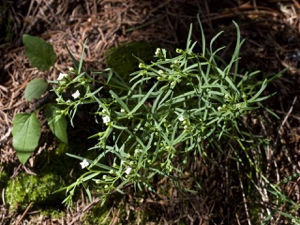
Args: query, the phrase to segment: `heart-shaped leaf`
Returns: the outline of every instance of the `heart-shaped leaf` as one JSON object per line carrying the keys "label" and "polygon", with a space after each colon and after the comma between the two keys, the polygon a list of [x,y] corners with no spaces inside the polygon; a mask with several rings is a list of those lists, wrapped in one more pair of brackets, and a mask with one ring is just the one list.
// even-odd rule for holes
{"label": "heart-shaped leaf", "polygon": [[31,154],[35,149],[37,147],[41,132],[41,124],[34,113],[30,114],[26,113],[19,113],[14,117],[13,122],[13,127],[12,131],[13,139],[13,146],[16,150],[17,156],[22,164],[23,164],[27,161]]}
{"label": "heart-shaped leaf", "polygon": [[38,78],[36,78],[32,80],[27,84],[25,91],[25,97],[26,101],[30,101],[34,99],[39,99],[43,93],[47,90],[48,84],[44,79]]}
{"label": "heart-shaped leaf", "polygon": [[56,58],[56,55],[54,51],[53,46],[42,39],[40,38],[25,34],[24,36],[23,34],[23,42],[26,48],[25,50],[25,54],[28,58],[30,62],[30,63],[33,67],[37,67],[37,69],[42,70],[49,70],[51,66],[53,66],[55,62]]}
{"label": "heart-shaped leaf", "polygon": [[60,110],[56,105],[52,104],[48,104],[45,109],[45,114],[50,128],[54,135],[62,142],[66,144],[68,143],[67,128],[67,123],[66,119],[64,115],[62,115],[58,118],[54,118],[58,116],[57,111],[58,110]]}

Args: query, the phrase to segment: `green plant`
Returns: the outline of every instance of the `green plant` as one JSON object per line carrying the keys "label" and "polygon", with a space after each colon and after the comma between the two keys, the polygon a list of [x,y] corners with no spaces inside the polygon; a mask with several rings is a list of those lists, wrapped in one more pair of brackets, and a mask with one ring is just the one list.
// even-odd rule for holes
{"label": "green plant", "polygon": [[[99,156],[95,159],[87,159],[83,157],[69,154],[71,157],[81,160],[81,167],[89,169],[75,183],[62,189],[69,193],[64,202],[70,205],[75,188],[82,184],[91,198],[90,185],[96,186],[104,203],[107,196],[114,192],[124,193],[123,188],[132,185],[135,189],[141,191],[146,188],[154,192],[153,183],[154,177],[161,176],[171,179],[176,186],[187,191],[194,191],[180,186],[179,178],[181,172],[185,169],[188,158],[195,153],[205,157],[208,150],[216,149],[224,154],[222,145],[225,143],[243,148],[243,143],[251,142],[249,135],[239,129],[239,121],[245,113],[258,107],[261,102],[271,96],[260,96],[269,82],[280,75],[276,75],[259,83],[252,80],[258,72],[246,73],[241,78],[237,76],[238,70],[239,51],[242,44],[238,27],[234,22],[237,30],[237,43],[230,62],[226,63],[219,59],[217,55],[223,48],[213,50],[213,43],[221,33],[212,39],[208,48],[202,31],[202,50],[201,54],[194,53],[193,49],[197,43],[192,43],[191,38],[192,28],[189,34],[186,49],[177,49],[177,56],[173,57],[164,49],[158,48],[155,53],[156,61],[150,64],[145,64],[140,58],[139,71],[133,73],[130,86],[109,68],[101,72],[91,71],[92,75],[99,75],[105,78],[105,82],[95,81],[88,72],[82,70],[83,57],[78,63],[73,57],[77,77],[72,80],[67,76],[65,83],[52,90],[58,95],[58,103],[64,106],[59,115],[68,116],[72,120],[79,105],[91,103],[99,105],[94,113],[96,121],[102,120],[102,130],[90,137],[98,139],[98,144],[91,149],[99,149]],[[61,97],[61,93],[68,91],[68,85],[84,88],[85,92],[79,92],[75,101],[67,101]],[[99,94],[104,86],[110,89],[108,97],[104,97]],[[94,91],[89,84],[96,82],[104,85]],[[112,163],[107,163],[112,155]],[[154,84],[147,89],[148,83]],[[87,181],[94,181],[94,185]],[[246,156],[251,160],[245,151]]]}
{"label": "green plant", "polygon": [[[59,110],[57,104],[49,102],[36,109],[31,113],[19,113],[15,115],[13,122],[13,128],[12,132],[13,136],[13,145],[16,150],[20,162],[24,164],[38,145],[38,143],[41,133],[41,124],[36,115],[40,110],[44,109],[46,118],[51,130],[60,141],[64,143],[68,143],[67,132],[67,123],[64,116],[54,119],[56,116],[56,111]],[[26,48],[25,54],[29,58],[31,65],[36,67],[40,70],[49,70],[49,68],[54,65],[56,56],[52,45],[39,38],[28,35],[23,35],[23,41]],[[39,99],[46,91],[48,87],[48,82],[40,78],[35,78],[27,84],[25,91],[25,101],[31,101]]]}
{"label": "green plant", "polygon": [[[259,72],[248,72],[239,76],[239,52],[243,42],[240,38],[240,33],[238,25],[233,23],[237,30],[237,39],[235,48],[230,60],[226,62],[218,56],[225,47],[214,50],[213,45],[222,32],[216,35],[207,46],[200,22],[202,41],[202,49],[200,54],[193,51],[197,43],[191,42],[192,25],[189,34],[185,49],[177,49],[175,57],[165,49],[159,48],[154,53],[156,61],[146,64],[143,60],[136,57],[139,62],[139,70],[131,74],[132,78],[128,84],[114,70],[109,68],[102,71],[88,71],[83,69],[84,49],[78,62],[69,50],[69,54],[73,61],[74,68],[70,68],[69,73],[61,73],[56,81],[50,81],[34,80],[26,88],[30,94],[31,98],[39,98],[50,83],[52,87],[51,91],[56,95],[55,103],[43,106],[50,128],[59,139],[66,140],[67,117],[71,125],[75,125],[75,116],[82,105],[93,104],[95,109],[91,111],[98,126],[99,131],[89,137],[97,139],[97,144],[90,150],[97,150],[100,154],[95,158],[88,158],[68,153],[69,156],[80,161],[81,168],[86,170],[74,183],[59,190],[66,192],[67,196],[64,201],[69,206],[72,202],[72,198],[77,187],[83,186],[91,201],[92,189],[96,189],[104,205],[107,196],[115,192],[126,193],[125,187],[133,187],[136,192],[146,190],[155,191],[155,181],[157,177],[165,177],[171,180],[177,188],[194,193],[195,191],[181,186],[179,177],[187,168],[188,159],[196,154],[206,158],[214,163],[214,159],[207,154],[212,151],[225,155],[230,151],[234,152],[234,160],[260,175],[274,195],[293,205],[295,204],[282,195],[280,190],[267,179],[262,173],[261,165],[254,163],[249,149],[256,147],[252,134],[241,128],[241,119],[248,112],[262,106],[261,102],[273,95],[262,96],[267,84],[281,75],[280,73],[266,78],[261,81],[256,78]],[[24,151],[30,154],[36,146],[40,133],[38,121],[34,114],[17,114],[13,124],[14,145],[20,159]],[[35,143],[28,147],[29,143],[20,138],[21,134],[27,134],[25,130],[32,130],[31,140],[35,138]],[[49,59],[42,60],[47,69],[54,62]],[[20,160],[25,163],[29,155]],[[249,176],[249,184],[254,178]]]}
{"label": "green plant", "polygon": [[59,175],[51,173],[44,174],[41,176],[34,176],[22,173],[17,176],[17,177],[13,179],[8,181],[7,189],[5,191],[6,201],[10,206],[11,211],[15,210],[19,208],[21,210],[25,210],[29,203],[33,202],[36,206],[38,205],[53,206],[62,199],[62,195],[60,194],[53,195],[52,193],[59,187],[63,185]]}

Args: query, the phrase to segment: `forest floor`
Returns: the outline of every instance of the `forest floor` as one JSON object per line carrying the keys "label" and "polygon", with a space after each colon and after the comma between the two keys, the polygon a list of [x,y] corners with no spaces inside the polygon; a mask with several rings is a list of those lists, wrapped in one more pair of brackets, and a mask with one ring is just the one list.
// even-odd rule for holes
{"label": "forest floor", "polygon": [[[154,0],[150,1],[122,0],[46,0],[42,1],[30,0],[8,1],[1,15],[9,25],[1,24],[3,30],[10,30],[0,35],[0,150],[0,171],[5,171],[11,179],[22,171],[34,174],[37,157],[44,149],[50,149],[57,144],[47,128],[43,126],[43,134],[40,141],[41,145],[25,166],[21,165],[12,146],[12,121],[16,113],[29,110],[34,106],[24,100],[24,89],[29,81],[37,77],[53,80],[57,79],[58,73],[55,69],[45,72],[38,71],[30,66],[28,60],[25,56],[22,41],[22,34],[28,34],[40,37],[52,44],[58,57],[54,66],[64,73],[72,64],[65,47],[66,43],[75,57],[79,58],[82,50],[82,44],[88,39],[85,61],[85,66],[99,70],[106,68],[105,51],[124,43],[139,41],[157,43],[169,49],[185,46],[190,24],[194,26],[192,39],[201,43],[197,15],[199,14],[208,41],[219,32],[224,32],[215,45],[233,48],[236,40],[236,30],[232,22],[234,20],[239,26],[245,42],[241,49],[241,59],[240,68],[253,71],[260,70],[264,74],[275,74],[287,68],[281,77],[270,84],[266,93],[277,92],[276,96],[264,101],[264,106],[277,114],[281,119],[276,119],[263,110],[257,110],[257,115],[245,123],[253,131],[269,140],[271,148],[263,153],[266,158],[266,167],[271,168],[267,173],[269,179],[280,185],[282,192],[296,203],[300,205],[300,126],[300,107],[299,100],[300,71],[299,67],[300,57],[300,3],[296,0],[235,1],[227,0],[222,1],[216,0]],[[165,198],[150,193],[141,204],[137,204],[130,196],[122,198],[129,218],[130,212],[146,210],[150,208],[155,209],[158,224],[178,224],[180,220],[188,224],[249,224],[250,219],[245,208],[246,201],[243,197],[243,191],[237,178],[230,185],[225,182],[226,172],[213,168],[203,167],[197,173],[205,174],[203,182],[203,192],[195,197],[188,196],[187,199],[179,199],[175,194]],[[86,196],[82,196],[71,209],[65,209],[67,215],[58,219],[40,215],[38,210],[28,207],[24,211],[11,212],[6,203],[3,188],[0,210],[0,224],[84,224],[80,219],[83,214],[91,210],[96,201],[92,204],[88,202]],[[120,224],[118,206],[111,205],[110,215],[114,218],[110,224]],[[292,224],[290,219],[281,214],[276,217],[271,224]],[[277,208],[265,199],[257,202],[262,206],[271,211]],[[299,210],[291,212],[283,203],[279,210],[292,214],[296,217],[300,215]],[[39,222],[32,222],[33,214]],[[166,182],[161,182],[161,185],[171,185]],[[9,32],[9,41],[5,42],[8,36]],[[195,167],[190,172],[194,173]]]}

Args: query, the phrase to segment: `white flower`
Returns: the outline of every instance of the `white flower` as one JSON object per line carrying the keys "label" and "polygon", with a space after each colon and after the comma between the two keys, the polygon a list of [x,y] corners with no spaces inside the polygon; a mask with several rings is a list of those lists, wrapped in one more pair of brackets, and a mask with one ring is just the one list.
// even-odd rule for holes
{"label": "white flower", "polygon": [[103,123],[107,124],[107,123],[111,121],[109,116],[104,116],[103,118],[102,116]]}
{"label": "white flower", "polygon": [[75,100],[76,99],[80,96],[80,92],[77,90],[76,92],[72,94],[72,96]]}
{"label": "white flower", "polygon": [[128,167],[125,171],[126,174],[129,175],[131,173],[132,169],[131,167]]}
{"label": "white flower", "polygon": [[155,52],[155,55],[158,56],[160,55],[161,51],[160,47],[159,49],[158,47]]}
{"label": "white flower", "polygon": [[185,119],[183,115],[180,115],[178,119],[180,121],[184,121],[184,119]]}
{"label": "white flower", "polygon": [[89,167],[89,164],[87,160],[85,158],[80,164],[82,168],[83,169],[87,167],[88,165]]}
{"label": "white flower", "polygon": [[59,81],[63,80],[64,78],[68,76],[68,75],[64,73],[60,73],[58,78],[56,79]]}

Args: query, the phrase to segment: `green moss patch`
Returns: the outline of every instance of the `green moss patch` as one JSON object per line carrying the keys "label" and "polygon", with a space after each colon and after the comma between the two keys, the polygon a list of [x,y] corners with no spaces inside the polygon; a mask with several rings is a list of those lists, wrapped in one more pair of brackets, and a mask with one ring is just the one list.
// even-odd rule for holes
{"label": "green moss patch", "polygon": [[139,62],[134,56],[135,56],[141,59],[146,63],[150,63],[154,58],[154,54],[157,47],[159,47],[158,45],[144,42],[133,42],[131,43],[122,45],[117,48],[112,48],[105,54],[107,58],[106,59],[107,66],[113,69],[127,82],[130,80],[129,76],[130,74],[139,70],[138,66]]}
{"label": "green moss patch", "polygon": [[117,195],[112,197],[102,206],[99,204],[94,206],[92,210],[86,213],[84,217],[82,217],[81,223],[85,225],[90,224],[102,224],[106,225],[114,223],[121,224],[158,224],[159,222],[158,216],[159,212],[154,209],[150,207],[140,207],[134,204],[128,203],[124,203],[124,199]]}
{"label": "green moss patch", "polygon": [[18,176],[8,182],[6,192],[6,201],[10,206],[10,210],[18,210],[16,209],[24,210],[32,202],[34,203],[34,207],[37,206],[49,206],[60,205],[63,199],[64,195],[59,193],[54,195],[53,192],[60,188],[63,183],[59,176],[59,175],[51,173],[45,174],[41,176],[34,176],[24,173],[20,173]]}

